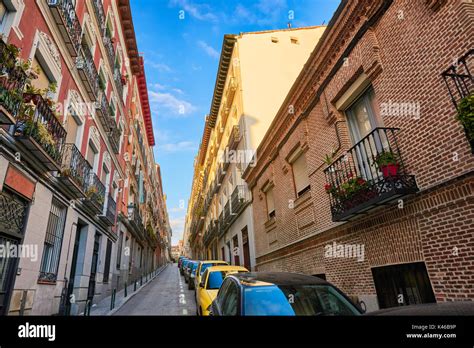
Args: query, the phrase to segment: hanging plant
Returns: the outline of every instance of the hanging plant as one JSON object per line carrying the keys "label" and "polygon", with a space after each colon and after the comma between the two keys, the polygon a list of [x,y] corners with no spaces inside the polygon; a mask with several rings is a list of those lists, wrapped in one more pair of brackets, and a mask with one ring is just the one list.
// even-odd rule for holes
{"label": "hanging plant", "polygon": [[466,97],[461,100],[458,106],[458,114],[457,119],[460,121],[464,128],[467,136],[470,142],[474,142],[474,94]]}

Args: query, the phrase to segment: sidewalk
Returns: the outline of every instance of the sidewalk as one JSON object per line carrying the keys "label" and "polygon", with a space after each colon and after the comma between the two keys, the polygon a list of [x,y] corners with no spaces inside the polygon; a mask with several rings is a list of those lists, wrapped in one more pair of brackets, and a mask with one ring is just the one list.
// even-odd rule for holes
{"label": "sidewalk", "polygon": [[[127,286],[127,295],[125,298],[125,289],[118,291],[115,296],[115,306],[111,311],[111,306],[112,296],[109,296],[103,299],[98,303],[93,305],[90,311],[90,316],[108,316],[112,315],[126,303],[159,275],[168,265],[168,263],[157,270],[147,281],[143,277],[143,282],[140,287],[140,281],[137,281],[135,292],[134,290],[135,284],[133,283]],[[84,315],[84,312],[83,312],[78,315]]]}

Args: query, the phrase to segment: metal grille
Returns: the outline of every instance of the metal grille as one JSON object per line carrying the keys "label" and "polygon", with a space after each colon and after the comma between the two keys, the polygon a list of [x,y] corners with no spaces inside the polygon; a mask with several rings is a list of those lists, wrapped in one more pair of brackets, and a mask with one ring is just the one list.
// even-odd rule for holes
{"label": "metal grille", "polygon": [[46,281],[56,281],[57,273],[61,249],[64,230],[64,226],[66,213],[66,209],[59,204],[56,200],[53,200],[49,216],[45,239],[44,248],[40,272],[39,279]]}
{"label": "metal grille", "polygon": [[23,229],[26,211],[27,204],[24,202],[17,199],[12,195],[4,191],[0,193],[0,232],[19,236],[23,235]]}

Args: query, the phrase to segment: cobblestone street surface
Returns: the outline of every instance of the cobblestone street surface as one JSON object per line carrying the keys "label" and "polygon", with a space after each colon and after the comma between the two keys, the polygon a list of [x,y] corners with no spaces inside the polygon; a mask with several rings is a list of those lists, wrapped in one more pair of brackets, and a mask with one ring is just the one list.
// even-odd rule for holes
{"label": "cobblestone street surface", "polygon": [[145,287],[113,315],[192,315],[196,315],[196,308],[194,290],[188,290],[187,285],[184,280],[180,275],[176,264],[171,264],[149,284]]}

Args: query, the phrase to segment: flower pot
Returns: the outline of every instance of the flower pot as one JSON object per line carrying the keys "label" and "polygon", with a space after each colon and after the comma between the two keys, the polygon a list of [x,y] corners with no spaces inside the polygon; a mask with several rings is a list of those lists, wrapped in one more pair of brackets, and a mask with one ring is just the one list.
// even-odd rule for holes
{"label": "flower pot", "polygon": [[395,176],[397,176],[399,167],[399,164],[389,164],[385,166],[383,166],[380,168],[382,172],[384,178]]}

